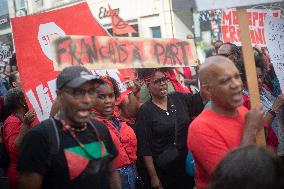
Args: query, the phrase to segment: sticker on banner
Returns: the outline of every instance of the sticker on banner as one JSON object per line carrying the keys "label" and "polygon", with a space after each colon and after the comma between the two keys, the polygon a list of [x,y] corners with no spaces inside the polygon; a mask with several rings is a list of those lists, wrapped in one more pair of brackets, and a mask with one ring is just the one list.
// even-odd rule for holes
{"label": "sticker on banner", "polygon": [[58,26],[53,22],[49,22],[51,23],[41,24],[40,23],[38,34],[38,40],[40,44],[42,50],[45,55],[51,60],[52,60],[52,57],[50,47],[50,41],[54,38],[58,37],[59,36],[65,36],[65,32]]}

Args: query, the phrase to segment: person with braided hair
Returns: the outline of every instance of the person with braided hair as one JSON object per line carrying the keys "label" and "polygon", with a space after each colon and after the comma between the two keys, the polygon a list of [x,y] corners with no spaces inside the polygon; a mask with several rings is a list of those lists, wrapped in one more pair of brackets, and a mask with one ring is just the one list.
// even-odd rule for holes
{"label": "person with braided hair", "polygon": [[218,50],[218,54],[219,56],[223,56],[228,58],[232,61],[233,61],[234,64],[237,64],[238,61],[241,57],[241,53],[239,47],[238,48],[235,44],[227,42],[220,46]]}
{"label": "person with braided hair", "polygon": [[99,80],[95,82],[95,86],[94,105],[92,111],[92,118],[104,123],[107,127],[111,135],[112,139],[118,150],[118,156],[114,160],[114,164],[116,168],[120,174],[122,183],[122,189],[135,189],[136,179],[136,170],[135,163],[137,158],[136,154],[137,148],[137,141],[136,136],[132,128],[123,120],[116,116],[115,112],[116,102],[117,99],[120,95],[120,93],[116,80],[108,76],[104,76],[99,78]]}

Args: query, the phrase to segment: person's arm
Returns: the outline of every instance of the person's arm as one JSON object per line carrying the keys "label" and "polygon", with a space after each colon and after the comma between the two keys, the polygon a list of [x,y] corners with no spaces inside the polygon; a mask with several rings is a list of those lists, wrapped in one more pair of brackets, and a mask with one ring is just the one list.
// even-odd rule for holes
{"label": "person's arm", "polygon": [[56,98],[51,108],[50,115],[51,117],[55,117],[57,113],[58,113],[61,106],[60,102],[59,102],[58,98]]}
{"label": "person's arm", "polygon": [[113,161],[109,163],[109,182],[110,182],[109,184],[111,189],[122,189],[121,182],[120,174],[118,172],[115,168],[115,166],[113,162]]}
{"label": "person's arm", "polygon": [[161,189],[162,187],[161,183],[155,169],[152,156],[143,156],[143,160],[149,176],[150,178],[150,183],[152,188],[156,188]]}
{"label": "person's arm", "polygon": [[20,130],[20,131],[14,142],[14,144],[18,147],[20,146],[24,137],[28,131],[30,127],[30,124],[34,121],[35,117],[35,115],[34,111],[30,110],[24,115],[23,125],[22,123]]}
{"label": "person's arm", "polygon": [[204,103],[208,103],[205,101],[207,100],[202,98],[201,93],[198,93],[193,95],[191,94],[181,94],[182,96],[185,100],[185,104],[188,106],[189,112],[190,117],[195,117],[197,116],[203,111],[204,107]]}
{"label": "person's arm", "polygon": [[123,99],[121,106],[122,110],[124,113],[126,115],[130,117],[135,117],[140,106],[140,101],[138,93],[140,92],[140,87],[141,89],[140,83],[139,83],[136,81],[131,81],[127,82],[128,87],[131,91],[127,96],[127,98]]}
{"label": "person's arm", "polygon": [[263,128],[264,124],[264,110],[262,106],[260,105],[256,107],[251,109],[246,115],[245,118],[245,122],[242,139],[241,144],[241,146],[244,146],[254,144],[256,143],[256,136],[259,131]]}
{"label": "person's arm", "polygon": [[266,113],[265,118],[265,123],[268,123],[266,124],[271,125],[277,113],[278,114],[280,110],[280,109],[284,104],[284,95],[282,94],[278,96],[275,100],[271,108],[271,111]]}
{"label": "person's arm", "polygon": [[152,140],[152,132],[150,128],[152,123],[152,115],[150,111],[148,109],[147,104],[144,104],[139,110],[135,125],[134,126],[138,144],[137,152],[138,156],[142,157],[148,174],[150,178],[151,183],[151,187],[154,188],[156,187],[161,188],[161,184],[156,172],[155,166],[154,166],[151,148]]}
{"label": "person's arm", "polygon": [[28,172],[20,174],[19,181],[19,188],[22,189],[40,189],[42,185],[42,182],[43,178],[40,174],[33,172]]}

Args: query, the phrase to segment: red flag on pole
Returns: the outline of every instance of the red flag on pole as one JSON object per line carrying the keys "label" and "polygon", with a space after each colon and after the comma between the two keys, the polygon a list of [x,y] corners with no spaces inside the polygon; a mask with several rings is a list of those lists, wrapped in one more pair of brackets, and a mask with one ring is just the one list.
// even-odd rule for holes
{"label": "red flag on pole", "polygon": [[113,33],[117,35],[120,35],[128,33],[136,33],[138,32],[125,21],[120,17],[111,9],[110,5],[108,5],[109,9],[110,16],[112,21],[112,25]]}

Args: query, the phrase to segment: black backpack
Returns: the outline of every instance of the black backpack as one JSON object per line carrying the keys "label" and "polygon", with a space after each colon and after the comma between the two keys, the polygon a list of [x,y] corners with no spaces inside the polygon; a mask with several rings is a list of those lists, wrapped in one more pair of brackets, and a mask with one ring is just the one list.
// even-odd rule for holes
{"label": "black backpack", "polygon": [[5,174],[6,173],[9,165],[9,157],[4,141],[4,133],[3,135],[4,128],[3,130],[4,126],[2,124],[0,127],[1,136],[0,134],[1,141],[0,139],[0,168],[4,170]]}
{"label": "black backpack", "polygon": [[58,129],[56,125],[55,121],[53,117],[50,117],[48,121],[50,123],[46,124],[47,131],[49,134],[49,143],[51,147],[49,152],[48,161],[48,165],[51,166],[52,160],[57,153],[59,152],[60,146],[60,139]]}

